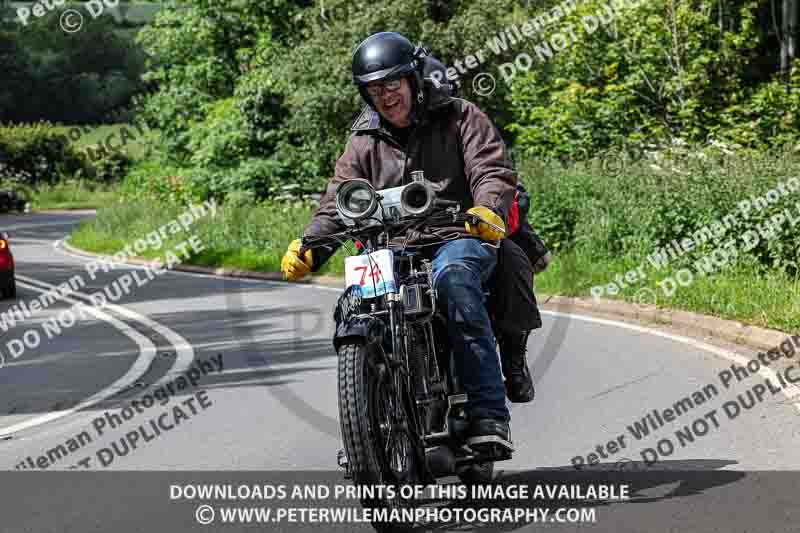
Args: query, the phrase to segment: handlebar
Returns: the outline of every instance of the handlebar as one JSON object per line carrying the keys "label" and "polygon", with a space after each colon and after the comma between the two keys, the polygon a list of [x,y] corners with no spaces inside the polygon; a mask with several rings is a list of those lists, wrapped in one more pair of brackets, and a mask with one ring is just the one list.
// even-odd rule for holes
{"label": "handlebar", "polygon": [[353,227],[341,232],[322,236],[306,236],[302,238],[301,252],[311,248],[329,246],[333,244],[340,244],[348,240],[361,240],[364,235],[370,233],[374,234],[396,230],[396,233],[401,233],[415,226],[434,227],[447,224],[462,223],[468,220],[473,224],[478,217],[460,212],[453,212],[452,208],[459,206],[459,202],[444,200],[437,200],[437,204],[448,208],[434,211],[433,213],[419,217],[407,217],[395,223],[385,223],[369,226]]}
{"label": "handlebar", "polygon": [[504,229],[475,215],[462,212],[453,212],[451,208],[459,206],[459,202],[446,200],[436,200],[437,204],[448,209],[444,210],[439,210],[423,217],[410,217],[393,224],[382,224],[364,227],[354,227],[338,233],[321,236],[306,236],[302,238],[301,253],[309,249],[341,244],[349,240],[363,240],[363,236],[368,233],[379,233],[391,230],[407,230],[416,225],[431,227],[439,225],[469,222],[472,226],[482,222],[500,231],[505,231]]}

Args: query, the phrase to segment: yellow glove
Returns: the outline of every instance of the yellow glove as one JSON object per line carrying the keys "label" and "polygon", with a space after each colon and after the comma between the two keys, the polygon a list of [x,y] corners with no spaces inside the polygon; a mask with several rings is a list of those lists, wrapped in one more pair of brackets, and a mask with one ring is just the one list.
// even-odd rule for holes
{"label": "yellow glove", "polygon": [[[466,214],[477,216],[481,221],[475,226],[471,225],[469,221],[465,222],[465,229],[472,235],[478,237],[486,241],[498,241],[505,237],[505,225],[501,217],[488,208],[481,206],[477,206],[468,210]],[[497,229],[485,223],[493,224],[502,229]]]}
{"label": "yellow glove", "polygon": [[281,269],[288,281],[297,281],[309,273],[313,265],[312,250],[306,250],[302,258],[299,253],[301,246],[301,239],[296,239],[290,243],[288,249],[281,262]]}

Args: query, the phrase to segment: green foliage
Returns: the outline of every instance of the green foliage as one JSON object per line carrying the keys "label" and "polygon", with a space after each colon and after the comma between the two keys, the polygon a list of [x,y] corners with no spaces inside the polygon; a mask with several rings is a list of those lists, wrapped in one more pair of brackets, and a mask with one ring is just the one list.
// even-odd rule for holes
{"label": "green foliage", "polygon": [[677,263],[686,265],[731,239],[737,239],[742,258],[748,257],[764,268],[797,272],[800,265],[800,233],[788,223],[784,223],[775,238],[759,238],[758,245],[748,251],[740,238],[748,230],[755,231],[789,207],[797,219],[800,191],[764,209],[753,208],[746,217],[740,212],[739,203],[765,194],[798,174],[800,167],[800,146],[789,145],[769,151],[730,150],[728,146],[718,144],[706,147],[675,145],[671,149],[651,153],[648,157],[613,174],[602,172],[602,161],[596,159],[564,169],[555,165],[541,166],[532,158],[523,160],[519,167],[531,194],[531,224],[558,251],[578,250],[582,255],[600,260],[629,258],[636,265],[660,247],[693,236],[704,228],[712,228],[730,213],[736,217],[736,225],[727,229],[719,242],[709,239]]}
{"label": "green foliage", "polygon": [[[235,201],[219,206],[215,217],[206,216],[196,221],[191,228],[206,250],[194,263],[216,266],[227,266],[272,272],[278,271],[281,258],[291,240],[295,239],[314,208],[306,202],[285,202],[267,201],[256,204],[246,201]],[[99,210],[96,218],[82,224],[70,239],[70,244],[95,252],[106,253],[114,252],[127,243],[172,220],[186,208],[186,203],[158,203],[158,209],[153,209],[153,201],[129,199],[110,208]],[[326,266],[325,271],[342,271],[342,259],[340,254]],[[156,257],[171,246],[169,242],[160,250],[149,251],[149,257]],[[173,237],[174,243],[179,243],[188,236],[179,234]]]}
{"label": "green foliage", "polygon": [[[353,48],[368,34],[389,29],[403,33],[451,66],[482,49],[487,63],[460,76],[461,95],[478,103],[507,134],[517,156],[583,161],[599,151],[618,151],[620,146],[671,145],[675,137],[695,145],[717,140],[753,148],[787,141],[797,133],[800,83],[797,67],[788,83],[771,78],[762,58],[769,36],[759,21],[769,12],[755,0],[710,4],[697,0],[659,0],[655,2],[584,0],[536,36],[500,47],[497,35],[567,3],[555,0],[531,2],[485,0],[448,2],[421,0],[386,1],[330,0],[315,3],[279,0],[266,4],[245,0],[231,4],[217,0],[191,0],[184,10],[164,9],[155,23],[141,33],[139,40],[159,63],[146,78],[161,87],[146,103],[144,115],[152,127],[160,128],[162,157],[179,170],[192,194],[222,196],[243,187],[259,197],[308,196],[323,189],[345,144],[351,124],[363,105],[349,74]],[[519,68],[510,88],[500,80],[492,96],[475,95],[471,80],[480,71],[496,74],[500,64],[514,62],[523,51],[534,59],[529,73]],[[576,205],[554,215],[551,223],[565,243],[576,224]],[[659,214],[681,220],[670,199]],[[565,48],[553,45],[559,33],[567,38]]]}
{"label": "green foliage", "polygon": [[59,17],[66,7],[54,9],[41,18],[32,17],[25,27],[13,15],[0,28],[0,69],[3,79],[0,89],[0,122],[34,122],[42,120],[72,124],[103,121],[111,112],[127,106],[132,96],[143,89],[140,77],[144,70],[144,56],[141,50],[128,38],[119,33],[110,15],[102,15],[88,23],[77,33],[67,33],[59,27]]}
{"label": "green foliage", "polygon": [[[553,57],[537,63],[531,74],[515,77],[511,99],[516,121],[510,129],[517,134],[518,148],[530,154],[554,154],[565,155],[588,154],[627,138],[635,140],[678,135],[691,142],[705,142],[712,138],[733,138],[721,130],[734,127],[731,118],[754,112],[768,96],[753,88],[748,69],[765,37],[759,33],[755,20],[758,2],[738,0],[725,6],[725,14],[719,14],[722,4],[710,4],[697,0],[663,0],[655,2],[612,2],[613,10],[605,2],[594,0],[582,3],[555,28],[547,33],[548,43],[559,30],[565,35],[569,24],[573,26],[576,41],[561,51],[554,51]],[[584,22],[586,17],[595,17],[599,30]],[[778,101],[773,99],[769,104],[774,113]],[[727,123],[719,118],[728,115]]]}
{"label": "green foliage", "polygon": [[292,33],[302,21],[296,15],[300,7],[306,5],[305,1],[277,0],[262,2],[251,0],[193,0],[160,11],[155,21],[138,35],[137,40],[151,57],[157,58],[158,64],[153,66],[144,78],[159,87],[159,92],[148,99],[144,109],[144,116],[150,126],[161,130],[166,151],[177,162],[187,162],[191,155],[189,130],[192,125],[202,122],[215,107],[213,101],[232,96],[238,78],[255,58],[256,47],[275,33]]}
{"label": "green foliage", "polygon": [[191,153],[190,163],[199,167],[229,167],[234,166],[243,158],[248,156],[250,152],[250,146],[243,117],[233,98],[225,98],[208,105],[205,114],[205,120],[193,125],[188,134],[187,146]]}
{"label": "green foliage", "polygon": [[192,184],[180,175],[181,169],[160,160],[154,159],[136,163],[127,174],[121,186],[121,194],[130,201],[145,202],[156,200],[166,204],[187,203],[200,196],[207,197],[207,190],[196,191],[191,188]]}
{"label": "green foliage", "polygon": [[4,165],[0,175],[0,179],[13,178],[29,186],[34,186],[44,183],[52,183],[65,176],[69,177],[78,174],[86,175],[88,169],[85,162],[71,146],[65,135],[48,123],[38,123],[33,125],[4,126],[0,125],[0,164]]}
{"label": "green foliage", "polygon": [[722,121],[725,126],[721,133],[721,137],[748,146],[759,146],[768,138],[772,144],[782,144],[796,139],[800,128],[800,59],[796,59],[788,80],[775,79],[761,85],[754,90],[752,97],[740,103],[736,103],[725,110]]}
{"label": "green foliage", "polygon": [[126,176],[133,162],[131,158],[124,153],[119,151],[113,151],[92,162],[92,177],[97,181],[102,183],[119,182]]}
{"label": "green foliage", "polygon": [[29,190],[25,190],[25,196],[30,202],[33,209],[97,209],[111,206],[118,203],[120,195],[115,185],[107,184],[100,184],[92,181],[69,179],[53,184],[45,184]]}

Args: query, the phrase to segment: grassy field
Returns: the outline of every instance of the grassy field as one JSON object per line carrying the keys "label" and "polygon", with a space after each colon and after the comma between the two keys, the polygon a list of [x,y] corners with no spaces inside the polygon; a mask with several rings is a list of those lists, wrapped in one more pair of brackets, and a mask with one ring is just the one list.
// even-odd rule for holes
{"label": "grassy field", "polygon": [[45,185],[29,192],[28,198],[33,210],[52,209],[82,209],[97,208],[103,206],[108,206],[118,201],[120,197],[116,186],[103,186],[80,181],[67,181],[53,185]]}
{"label": "grassy field", "polygon": [[[55,129],[68,136],[73,146],[79,151],[85,151],[88,146],[96,145],[110,140],[111,146],[135,160],[144,159],[147,155],[146,140],[156,133],[143,127],[140,132],[134,125],[126,124],[108,124],[110,125],[86,126],[59,126]],[[122,143],[121,130],[126,129],[125,136],[125,144]]]}
{"label": "grassy field", "polygon": [[[31,204],[33,210],[51,209],[74,209],[97,208],[115,203],[120,197],[118,184],[97,184],[88,180],[67,179],[52,185],[44,185],[35,189],[15,183],[6,185],[22,192]],[[157,133],[146,129],[139,131],[135,126],[127,124],[113,124],[96,126],[59,126],[55,128],[69,138],[75,149],[80,152],[85,151],[87,147],[110,141],[112,146],[135,161],[145,159],[148,155],[147,140]],[[121,142],[124,134],[125,143]]]}

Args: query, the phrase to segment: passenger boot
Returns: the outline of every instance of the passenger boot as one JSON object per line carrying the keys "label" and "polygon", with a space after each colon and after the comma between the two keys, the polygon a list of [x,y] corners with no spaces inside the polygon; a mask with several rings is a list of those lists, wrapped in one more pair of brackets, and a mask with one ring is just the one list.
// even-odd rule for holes
{"label": "passenger boot", "polygon": [[512,403],[527,403],[533,401],[535,394],[532,378],[529,370],[526,356],[528,339],[530,331],[517,334],[503,334],[500,340],[500,352],[507,396]]}

